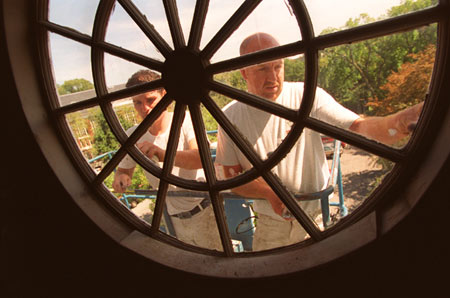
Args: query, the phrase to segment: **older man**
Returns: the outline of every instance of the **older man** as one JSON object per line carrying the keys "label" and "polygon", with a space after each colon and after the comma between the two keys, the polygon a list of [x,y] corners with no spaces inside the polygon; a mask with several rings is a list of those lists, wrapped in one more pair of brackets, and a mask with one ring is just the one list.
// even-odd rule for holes
{"label": "older man", "polygon": [[[413,107],[386,117],[361,117],[340,105],[324,90],[318,88],[310,116],[342,128],[347,129],[385,143],[393,143],[409,134],[408,125],[417,120],[421,110],[422,103]],[[253,207],[258,214],[257,228],[254,235],[253,250],[261,250],[298,243],[308,235],[297,221],[293,221],[282,217],[285,206],[271,188],[260,178],[232,190],[236,193],[247,198],[263,198],[267,200],[256,200]],[[319,191],[325,187],[329,176],[329,170],[323,150],[320,134],[310,129],[305,129],[287,156],[274,168],[274,172],[291,191],[307,193]],[[262,158],[267,157],[270,152],[274,151],[286,136],[290,128],[289,121],[233,100],[224,110],[230,120],[248,140]],[[242,69],[241,73],[246,82],[249,92],[292,109],[298,109],[302,100],[304,86],[302,82],[284,82],[284,61],[280,59]],[[223,166],[225,177],[232,177],[253,167],[223,130],[219,128],[216,162]],[[246,38],[242,43],[240,49],[242,55],[280,45],[273,36],[265,33],[256,33]],[[313,218],[320,212],[319,201],[300,202],[302,208]]]}
{"label": "older man", "polygon": [[[194,197],[166,197],[166,206],[175,230],[177,238],[185,242],[193,245],[211,249],[222,250],[222,246],[213,211],[209,199]],[[197,170],[202,167],[191,119],[187,112],[181,130],[175,161],[173,174],[186,179],[197,179],[202,175],[202,171]],[[136,145],[147,157],[163,162],[167,145],[173,113],[165,110],[140,139]],[[136,163],[131,157],[126,156],[120,163],[116,171],[113,183],[113,189],[117,192],[124,192],[131,183]],[[165,94],[165,90],[160,89],[133,96],[134,107],[141,118],[145,118],[159,102]],[[125,86],[129,87],[158,79],[160,75],[148,70],[141,70],[132,75]],[[158,188],[159,179],[148,172],[144,172],[152,188]],[[137,126],[128,129],[127,134],[131,134]]]}

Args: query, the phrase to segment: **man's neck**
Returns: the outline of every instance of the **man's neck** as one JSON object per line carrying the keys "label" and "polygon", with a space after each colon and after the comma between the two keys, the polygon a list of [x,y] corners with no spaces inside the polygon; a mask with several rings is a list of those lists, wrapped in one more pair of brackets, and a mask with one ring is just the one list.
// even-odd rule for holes
{"label": "man's neck", "polygon": [[166,110],[153,124],[149,129],[149,131],[152,135],[157,136],[164,133],[169,127],[171,122],[171,118],[170,113],[169,114]]}

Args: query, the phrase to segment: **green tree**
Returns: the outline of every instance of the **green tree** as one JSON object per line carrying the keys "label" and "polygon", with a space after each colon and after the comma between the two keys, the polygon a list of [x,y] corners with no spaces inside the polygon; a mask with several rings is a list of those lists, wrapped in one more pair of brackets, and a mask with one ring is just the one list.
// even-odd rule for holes
{"label": "green tree", "polygon": [[[383,98],[371,98],[367,104],[373,110],[375,115],[382,116],[396,112],[423,101],[429,86],[430,79],[434,65],[436,49],[435,45],[430,45],[424,50],[416,54],[412,54],[408,55],[412,61],[405,62],[396,72],[392,72],[388,77],[385,85],[379,87],[387,93]],[[382,166],[383,169],[390,170],[395,165],[390,161],[380,157],[375,157],[374,162]],[[393,146],[401,148],[409,141],[409,136],[399,142]]]}
{"label": "green tree", "polygon": [[[245,91],[247,90],[246,83],[241,74],[239,70],[228,72],[218,74],[214,76],[214,80],[237,89]],[[207,131],[213,130],[217,130],[218,126],[217,122],[207,110],[206,108],[202,106],[202,113],[205,126]],[[222,108],[230,102],[232,101],[232,99],[221,94],[215,92],[211,92],[210,96],[219,107]],[[216,140],[216,136],[210,136],[211,142]]]}
{"label": "green tree", "polygon": [[372,107],[376,115],[382,116],[396,112],[423,101],[427,92],[435,60],[436,46],[430,45],[424,50],[416,54],[410,54],[409,56],[413,61],[404,63],[397,72],[392,72],[387,79],[387,83],[380,87],[387,92],[384,98],[371,98],[367,104]]}
{"label": "green tree", "polygon": [[89,81],[85,79],[81,78],[80,78],[69,80],[65,81],[62,85],[57,85],[58,93],[61,95],[78,92],[86,90],[93,89],[94,85]]}
{"label": "green tree", "polygon": [[119,149],[120,145],[111,131],[109,126],[106,121],[100,108],[95,108],[97,109],[92,110],[89,117],[94,124],[95,128],[94,132],[93,141],[94,154],[98,155],[102,154]]}
{"label": "green tree", "polygon": [[[432,25],[399,34],[390,35],[357,43],[325,49],[321,54],[321,58],[319,62],[320,70],[318,84],[325,89],[344,105],[358,113],[362,113],[370,115],[374,113],[371,106],[366,105],[370,98],[383,98],[387,92],[380,88],[385,82],[392,71],[397,71],[402,64],[412,59],[408,54],[420,52],[429,44],[435,44],[437,36],[436,25]],[[428,7],[437,1],[431,0],[420,0],[418,1],[405,1],[401,5],[391,8],[388,12],[388,17],[392,17],[412,11]],[[375,21],[366,14],[361,14],[357,19],[349,19],[342,29],[347,29]],[[331,33],[339,29],[329,28],[322,33]]]}
{"label": "green tree", "polygon": [[[112,151],[118,150],[121,146],[113,134],[103,115],[102,111],[98,108],[91,110],[91,111],[88,117],[92,124],[94,122],[95,131],[93,137],[93,146],[95,155],[100,155]],[[126,105],[114,109],[120,123],[125,130],[137,124],[129,119],[136,119],[136,112],[132,105]],[[137,165],[132,180],[132,185],[128,188],[133,189],[149,189],[150,186],[145,176],[144,171],[139,165]],[[108,188],[112,188],[112,184],[114,175],[110,175],[104,182]]]}
{"label": "green tree", "polygon": [[420,10],[428,7],[433,6],[438,4],[438,0],[403,0],[401,4],[397,6],[394,6],[390,9],[388,14],[393,17],[411,12]]}
{"label": "green tree", "polygon": [[294,82],[304,81],[305,77],[305,65],[304,56],[300,56],[300,57],[293,59],[284,59],[285,75],[284,73],[285,79],[285,81]]}

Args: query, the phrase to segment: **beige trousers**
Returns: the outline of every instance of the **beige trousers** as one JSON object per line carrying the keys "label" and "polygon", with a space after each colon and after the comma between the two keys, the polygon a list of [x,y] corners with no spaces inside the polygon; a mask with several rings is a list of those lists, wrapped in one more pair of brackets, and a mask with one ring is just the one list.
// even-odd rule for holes
{"label": "beige trousers", "polygon": [[258,214],[257,224],[254,235],[253,242],[253,251],[258,251],[285,246],[297,243],[305,239],[308,235],[307,233],[296,220],[292,221],[285,221],[277,220],[272,217],[262,214]]}
{"label": "beige trousers", "polygon": [[212,206],[212,204],[192,217],[187,219],[181,219],[171,216],[172,221],[177,237],[179,240],[192,245],[213,250],[223,251],[223,249]]}

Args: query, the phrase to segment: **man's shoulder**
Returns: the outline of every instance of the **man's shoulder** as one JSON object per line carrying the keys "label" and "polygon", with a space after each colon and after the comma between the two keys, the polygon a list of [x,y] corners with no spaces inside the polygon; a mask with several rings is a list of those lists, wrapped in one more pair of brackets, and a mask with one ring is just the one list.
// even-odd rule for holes
{"label": "man's shoulder", "polygon": [[292,82],[286,81],[284,82],[283,83],[283,93],[299,92],[303,92],[304,87],[304,83],[302,82]]}
{"label": "man's shoulder", "polygon": [[126,134],[129,136],[130,135],[135,131],[138,126],[138,125],[138,124],[131,127],[126,130]]}
{"label": "man's shoulder", "polygon": [[234,112],[234,111],[242,109],[242,105],[239,101],[233,100],[232,101],[223,107],[222,110],[225,114],[228,114]]}
{"label": "man's shoulder", "polygon": [[[286,98],[290,98],[299,96],[301,100],[303,94],[305,85],[304,82],[284,82],[283,87],[283,94]],[[315,102],[323,100],[327,100],[331,98],[332,98],[331,95],[322,88],[318,86],[317,86],[315,90],[315,96],[316,100]]]}

